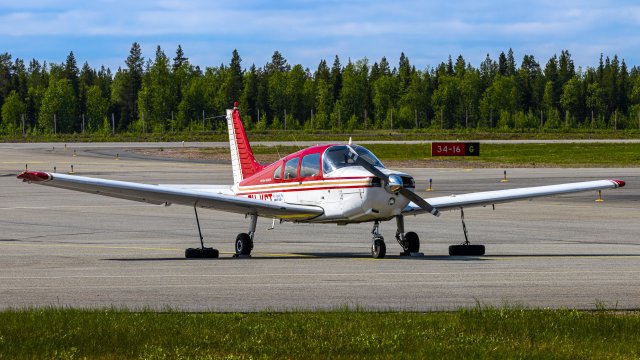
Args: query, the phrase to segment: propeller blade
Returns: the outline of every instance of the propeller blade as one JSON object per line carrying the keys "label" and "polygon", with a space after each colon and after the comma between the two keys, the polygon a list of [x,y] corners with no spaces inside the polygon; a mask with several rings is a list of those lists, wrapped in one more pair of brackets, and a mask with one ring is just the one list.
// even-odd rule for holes
{"label": "propeller blade", "polygon": [[354,161],[354,163],[361,166],[374,175],[382,179],[387,182],[389,182],[389,176],[385,174],[364,158],[360,157],[357,153],[351,146],[347,146],[349,150],[348,156]]}
{"label": "propeller blade", "polygon": [[[360,157],[357,153],[351,146],[347,146],[349,149],[349,156],[354,162],[356,164],[360,165],[374,175],[384,180],[388,184],[390,183],[390,179],[388,175],[385,174],[364,158]],[[408,189],[402,186],[399,190],[401,194],[414,203],[433,215],[438,217],[440,216],[440,212],[432,206],[425,200],[418,195]]]}
{"label": "propeller blade", "polygon": [[401,194],[416,204],[436,217],[440,217],[440,212],[421,197],[417,194],[413,192],[408,189],[403,187],[399,191]]}

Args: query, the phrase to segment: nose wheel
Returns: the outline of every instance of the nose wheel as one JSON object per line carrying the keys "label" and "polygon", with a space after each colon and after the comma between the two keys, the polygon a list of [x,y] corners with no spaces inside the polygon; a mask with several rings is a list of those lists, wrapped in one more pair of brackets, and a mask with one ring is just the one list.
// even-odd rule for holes
{"label": "nose wheel", "polygon": [[380,259],[384,258],[386,254],[386,245],[383,237],[379,231],[379,221],[375,221],[372,231],[372,239],[371,254],[373,258]]}

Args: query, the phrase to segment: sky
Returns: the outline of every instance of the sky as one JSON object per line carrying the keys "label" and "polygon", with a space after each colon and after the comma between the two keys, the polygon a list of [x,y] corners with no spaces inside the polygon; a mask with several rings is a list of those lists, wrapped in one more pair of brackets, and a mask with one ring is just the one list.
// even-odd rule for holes
{"label": "sky", "polygon": [[589,67],[597,66],[601,54],[623,58],[629,67],[640,64],[640,1],[546,0],[537,1],[499,0],[446,1],[382,0],[238,0],[230,1],[128,0],[0,0],[0,53],[7,52],[14,58],[62,63],[72,50],[80,68],[85,61],[94,69],[103,65],[114,70],[123,66],[133,42],[140,42],[144,58],[154,58],[157,45],[172,59],[179,44],[191,63],[202,68],[229,63],[232,51],[237,48],[244,68],[265,65],[277,49],[292,64],[300,64],[314,71],[322,58],[331,65],[336,54],[344,65],[350,59],[354,61],[367,57],[371,64],[386,56],[392,66],[397,66],[400,53],[404,52],[411,64],[422,70],[461,55],[476,68],[488,54],[495,60],[501,52],[513,48],[518,65],[525,54],[533,55],[542,66],[555,54],[568,49],[576,66]]}

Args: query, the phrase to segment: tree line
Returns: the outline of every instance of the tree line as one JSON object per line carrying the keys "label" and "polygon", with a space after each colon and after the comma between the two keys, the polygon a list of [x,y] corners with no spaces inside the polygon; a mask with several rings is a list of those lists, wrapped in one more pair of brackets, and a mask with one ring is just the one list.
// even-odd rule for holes
{"label": "tree line", "polygon": [[240,55],[234,49],[229,63],[203,69],[190,63],[179,45],[172,59],[158,45],[153,58],[144,59],[139,43],[133,43],[124,67],[114,73],[103,66],[95,70],[86,61],[80,69],[72,51],[61,65],[31,60],[27,66],[22,59],[13,60],[9,53],[0,54],[0,95],[1,113],[0,132],[7,134],[51,134],[89,132],[132,132],[137,133],[216,130],[225,126],[220,117],[235,101],[239,102],[244,121],[249,129],[321,129],[337,131],[361,129],[487,129],[527,131],[581,129],[640,129],[640,70],[636,65],[629,70],[624,60],[600,56],[598,67],[576,67],[568,50],[553,56],[543,66],[531,55],[525,55],[518,66],[511,48],[494,60],[488,54],[477,69],[460,56],[454,60],[450,57],[435,67],[418,70],[402,52],[397,65],[393,65],[384,57],[371,65],[367,58],[342,64],[337,54],[331,65],[323,59],[313,71],[298,64],[291,66],[280,52],[274,51],[270,62],[259,68],[254,65],[243,69]]}

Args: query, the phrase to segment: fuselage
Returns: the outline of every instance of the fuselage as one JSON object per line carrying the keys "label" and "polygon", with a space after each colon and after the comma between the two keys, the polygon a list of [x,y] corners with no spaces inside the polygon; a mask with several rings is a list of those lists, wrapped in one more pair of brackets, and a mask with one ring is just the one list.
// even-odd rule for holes
{"label": "fuselage", "polygon": [[[388,190],[382,181],[360,166],[356,165],[347,157],[348,149],[345,145],[334,144],[310,147],[287,156],[263,168],[255,174],[241,181],[232,188],[235,195],[269,201],[318,206],[324,210],[323,214],[304,222],[319,222],[345,224],[378,220],[386,220],[400,214],[402,210],[410,202],[406,198]],[[386,169],[372,153],[363,147],[352,145],[354,149],[386,174],[398,175],[406,188],[414,188],[415,184],[412,177],[406,174]]]}

